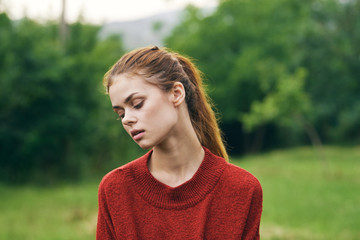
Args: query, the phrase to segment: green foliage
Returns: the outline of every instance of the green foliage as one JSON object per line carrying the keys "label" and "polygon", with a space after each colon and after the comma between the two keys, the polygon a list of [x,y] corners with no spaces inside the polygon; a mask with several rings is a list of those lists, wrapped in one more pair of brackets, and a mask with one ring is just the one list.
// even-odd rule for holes
{"label": "green foliage", "polygon": [[360,74],[359,47],[360,34],[359,30],[360,24],[360,1],[356,0],[349,1],[320,1],[314,2],[312,14],[313,24],[301,42],[300,47],[305,53],[302,63],[307,69],[309,74],[306,88],[313,101],[317,113],[316,124],[326,138],[352,141],[359,140],[360,132],[359,125],[353,121],[360,122],[359,103],[359,97],[360,85],[359,78]]}
{"label": "green foliage", "polygon": [[[284,69],[281,65],[280,69],[272,68],[272,73],[274,73],[278,76],[275,79],[275,89],[266,95],[262,102],[258,101],[254,101],[251,105],[251,109],[249,113],[240,115],[240,119],[244,122],[244,125],[247,130],[251,130],[256,127],[269,122],[276,122],[284,126],[290,127],[297,123],[294,120],[296,116],[310,113],[311,109],[311,103],[303,88],[305,75],[305,72],[302,68],[297,70],[294,75],[290,75],[284,72]],[[265,78],[260,78],[260,87],[265,90],[268,89],[268,83],[270,82],[267,78],[269,74],[264,74]],[[270,64],[266,64],[267,67],[272,65]],[[267,70],[266,73],[270,73]]]}
{"label": "green foliage", "polygon": [[[288,142],[290,132],[298,136],[293,139],[302,139],[303,134],[295,126],[294,115],[300,114],[305,121],[310,123],[320,130],[321,136],[328,141],[347,141],[360,140],[360,127],[355,123],[360,121],[358,93],[360,89],[359,74],[359,47],[360,1],[314,0],[299,1],[277,0],[272,1],[262,0],[247,1],[228,0],[221,1],[215,12],[209,16],[202,16],[200,10],[190,6],[184,14],[182,22],[166,40],[168,46],[197,59],[199,67],[206,75],[209,81],[210,94],[222,115],[223,125],[233,125],[237,121],[246,129],[257,133],[262,132],[264,128],[270,130],[275,128],[268,142]],[[234,144],[237,148],[242,138],[248,138],[246,132],[236,129],[232,129],[239,137]],[[283,137],[280,133],[285,131],[289,133]]]}
{"label": "green foliage", "polygon": [[[101,41],[97,36],[100,27],[78,23],[68,25],[68,36],[65,46],[59,41],[57,25],[52,23],[40,24],[26,18],[15,22],[10,20],[6,14],[0,14],[1,43],[0,50],[0,77],[1,81],[0,94],[0,144],[1,148],[0,159],[0,181],[17,182],[33,181],[47,183],[51,183],[61,179],[81,179],[84,175],[99,172],[103,173],[114,165],[114,156],[121,151],[125,151],[122,156],[127,157],[125,147],[119,147],[119,143],[122,139],[119,129],[114,130],[115,123],[107,97],[103,92],[101,84],[102,76],[107,70],[123,53],[123,47],[119,38],[114,36]],[[109,134],[109,131],[116,131],[116,133]]]}

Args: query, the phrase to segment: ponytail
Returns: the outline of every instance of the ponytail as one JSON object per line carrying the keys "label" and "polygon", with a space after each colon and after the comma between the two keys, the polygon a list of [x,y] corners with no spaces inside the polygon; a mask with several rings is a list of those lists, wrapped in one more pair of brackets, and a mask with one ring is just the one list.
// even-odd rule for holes
{"label": "ponytail", "polygon": [[182,67],[184,71],[188,77],[191,83],[194,87],[194,96],[189,96],[192,100],[188,106],[192,123],[193,126],[201,144],[205,147],[209,149],[211,152],[228,160],[228,155],[222,139],[222,134],[218,126],[216,116],[212,108],[211,100],[206,93],[203,86],[201,74],[199,71],[189,59],[178,54],[176,56]]}
{"label": "ponytail", "polygon": [[163,91],[169,91],[175,82],[180,82],[184,85],[185,91],[185,100],[187,104],[191,121],[201,145],[207,148],[214,154],[228,160],[228,156],[222,139],[222,135],[218,126],[216,116],[212,108],[211,100],[207,95],[204,89],[200,72],[189,59],[179,54],[170,52],[166,48],[160,49],[156,47],[147,47],[134,50],[124,55],[105,75],[103,83],[107,91],[112,84],[114,77],[123,73],[127,73],[144,75],[148,81],[158,85]]}

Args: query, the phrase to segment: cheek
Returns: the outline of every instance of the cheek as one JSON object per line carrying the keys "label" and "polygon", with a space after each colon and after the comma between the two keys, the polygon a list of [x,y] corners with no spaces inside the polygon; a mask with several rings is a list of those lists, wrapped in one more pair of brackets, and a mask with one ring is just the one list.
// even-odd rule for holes
{"label": "cheek", "polygon": [[160,113],[159,114],[157,120],[157,127],[160,129],[167,131],[173,127],[176,123],[178,119],[177,114],[175,110],[170,108],[166,108],[168,109],[162,109],[165,110]]}
{"label": "cheek", "polygon": [[160,129],[166,128],[170,125],[172,125],[176,123],[177,119],[177,113],[175,109],[169,104],[165,104],[166,103],[159,105],[159,104],[146,113],[146,116],[143,117],[147,120],[146,121]]}

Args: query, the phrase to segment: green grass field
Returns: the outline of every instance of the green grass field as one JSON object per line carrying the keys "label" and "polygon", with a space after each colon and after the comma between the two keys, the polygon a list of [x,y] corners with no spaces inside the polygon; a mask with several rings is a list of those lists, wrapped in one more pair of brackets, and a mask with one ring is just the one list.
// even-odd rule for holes
{"label": "green grass field", "polygon": [[257,176],[262,185],[264,194],[263,211],[261,230],[262,239],[347,239],[360,239],[360,146],[351,148],[325,147],[326,162],[318,158],[316,152],[311,148],[300,148],[284,151],[276,151],[266,154],[247,157],[233,162],[248,170]]}
{"label": "green grass field", "polygon": [[[261,225],[261,239],[360,239],[360,147],[325,147],[326,162],[317,158],[316,152],[310,147],[299,148],[288,150],[275,151],[268,153],[232,159],[232,163],[241,166],[256,175],[262,184],[264,193],[263,215]],[[90,183],[44,188],[28,186],[22,187],[14,187],[0,186],[0,239],[8,240],[90,239],[94,239],[96,226],[97,204],[97,189],[98,179]]]}

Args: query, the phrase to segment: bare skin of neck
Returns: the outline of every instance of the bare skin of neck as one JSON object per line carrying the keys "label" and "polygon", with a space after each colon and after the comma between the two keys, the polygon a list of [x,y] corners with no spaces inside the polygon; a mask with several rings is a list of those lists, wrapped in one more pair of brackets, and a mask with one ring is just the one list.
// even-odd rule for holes
{"label": "bare skin of neck", "polygon": [[181,111],[179,119],[180,119],[168,137],[162,142],[154,147],[152,155],[148,165],[149,170],[155,179],[171,187],[176,187],[191,179],[199,168],[203,159],[205,154],[200,142],[199,141],[191,123],[190,118],[187,111]]}

